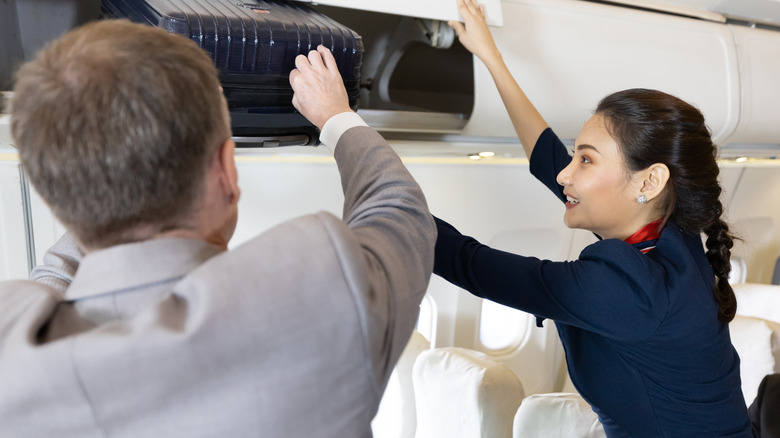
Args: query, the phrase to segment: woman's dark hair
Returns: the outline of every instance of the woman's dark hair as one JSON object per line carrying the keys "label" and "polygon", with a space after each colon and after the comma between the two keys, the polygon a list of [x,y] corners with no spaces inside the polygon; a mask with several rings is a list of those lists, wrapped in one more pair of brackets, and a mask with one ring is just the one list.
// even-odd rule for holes
{"label": "woman's dark hair", "polygon": [[608,130],[617,143],[630,171],[634,172],[645,169],[655,163],[663,163],[669,168],[670,176],[662,202],[665,212],[664,221],[673,223],[685,232],[706,235],[707,256],[716,276],[714,295],[719,308],[718,317],[721,322],[726,323],[732,320],[736,312],[736,298],[728,280],[730,269],[730,250],[733,245],[734,236],[729,232],[729,227],[722,219],[723,207],[720,201],[721,187],[718,181],[719,168],[716,162],[717,150],[711,139],[711,135],[699,110],[681,99],[656,90],[640,89],[629,89],[612,94],[604,98],[598,105],[596,113],[606,118]]}

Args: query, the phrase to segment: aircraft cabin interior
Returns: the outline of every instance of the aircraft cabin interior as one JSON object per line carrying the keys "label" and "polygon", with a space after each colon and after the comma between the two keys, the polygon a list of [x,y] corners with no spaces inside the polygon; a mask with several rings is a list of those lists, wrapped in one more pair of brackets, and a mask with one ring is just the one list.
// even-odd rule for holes
{"label": "aircraft cabin interior", "polygon": [[[636,87],[660,89],[692,103],[703,112],[719,152],[718,161],[726,218],[740,239],[733,248],[731,282],[738,299],[737,317],[730,325],[732,340],[741,357],[742,394],[750,404],[764,375],[780,372],[780,85],[780,2],[775,0],[485,0],[488,22],[509,69],[555,132],[569,148],[601,98],[614,91]],[[529,173],[529,163],[486,66],[463,47],[446,21],[459,18],[454,0],[301,0],[305,5],[359,33],[364,47],[356,112],[387,139],[423,189],[431,212],[479,241],[505,251],[552,260],[574,260],[597,237],[587,231],[568,229],[563,222],[564,206]],[[537,328],[535,316],[481,299],[433,275],[421,307],[417,328],[393,373],[372,426],[375,438],[436,437],[604,436],[597,419],[569,380],[563,348],[551,320]],[[14,70],[48,41],[85,22],[101,18],[101,0],[12,0],[0,2],[0,88],[3,92],[0,120],[0,280],[24,279],[65,230],[27,180],[10,134],[10,103]],[[242,191],[237,229],[231,242],[233,248],[285,220],[320,210],[341,216],[343,197],[336,163],[325,147],[316,146],[316,132],[280,139],[241,140],[235,154]]]}

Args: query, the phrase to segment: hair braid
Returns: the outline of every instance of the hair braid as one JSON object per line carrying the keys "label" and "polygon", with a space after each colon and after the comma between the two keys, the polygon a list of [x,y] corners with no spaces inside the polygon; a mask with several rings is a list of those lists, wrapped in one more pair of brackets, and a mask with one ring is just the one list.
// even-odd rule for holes
{"label": "hair braid", "polygon": [[669,168],[670,174],[665,200],[665,220],[672,222],[684,232],[695,235],[706,234],[706,256],[715,274],[713,292],[718,308],[718,319],[725,324],[731,321],[736,313],[736,298],[728,280],[731,269],[730,258],[735,237],[730,233],[728,225],[722,220],[723,206],[720,199],[722,189],[718,181],[719,169],[716,161],[717,151],[701,112],[681,99],[659,91],[643,89],[631,89],[618,92],[606,97],[599,103],[596,112],[606,116],[609,121],[610,134],[616,139],[629,169],[633,171],[644,169],[655,163],[663,163]]}
{"label": "hair braid", "polygon": [[731,321],[734,317],[736,313],[737,305],[736,298],[728,279],[731,270],[730,257],[731,253],[730,250],[733,246],[733,237],[729,232],[729,227],[718,215],[717,219],[708,227],[703,230],[707,236],[706,243],[708,259],[715,273],[716,279],[715,298],[719,308],[718,317],[720,321],[726,323]]}

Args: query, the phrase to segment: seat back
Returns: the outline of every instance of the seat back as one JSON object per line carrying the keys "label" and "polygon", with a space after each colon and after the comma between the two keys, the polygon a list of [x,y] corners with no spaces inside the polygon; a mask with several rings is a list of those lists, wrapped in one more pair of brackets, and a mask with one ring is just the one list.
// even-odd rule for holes
{"label": "seat back", "polygon": [[414,438],[417,425],[415,401],[412,378],[412,372],[415,361],[420,353],[431,348],[428,340],[418,332],[414,330],[391,375],[379,406],[378,411],[371,424],[372,431],[374,438]]}
{"label": "seat back", "polygon": [[523,387],[519,379],[507,366],[483,353],[456,347],[446,347],[424,351],[418,357],[413,370],[414,389],[417,409],[417,438],[466,438],[481,437],[510,438],[512,434],[512,423],[514,415],[524,395]]}

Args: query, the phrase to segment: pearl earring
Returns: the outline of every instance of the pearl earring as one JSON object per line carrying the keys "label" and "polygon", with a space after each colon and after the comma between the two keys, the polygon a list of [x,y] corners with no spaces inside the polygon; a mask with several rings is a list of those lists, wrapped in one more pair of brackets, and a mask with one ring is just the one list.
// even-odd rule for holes
{"label": "pearl earring", "polygon": [[643,194],[641,194],[637,196],[637,202],[640,204],[646,204],[647,202],[647,197]]}

